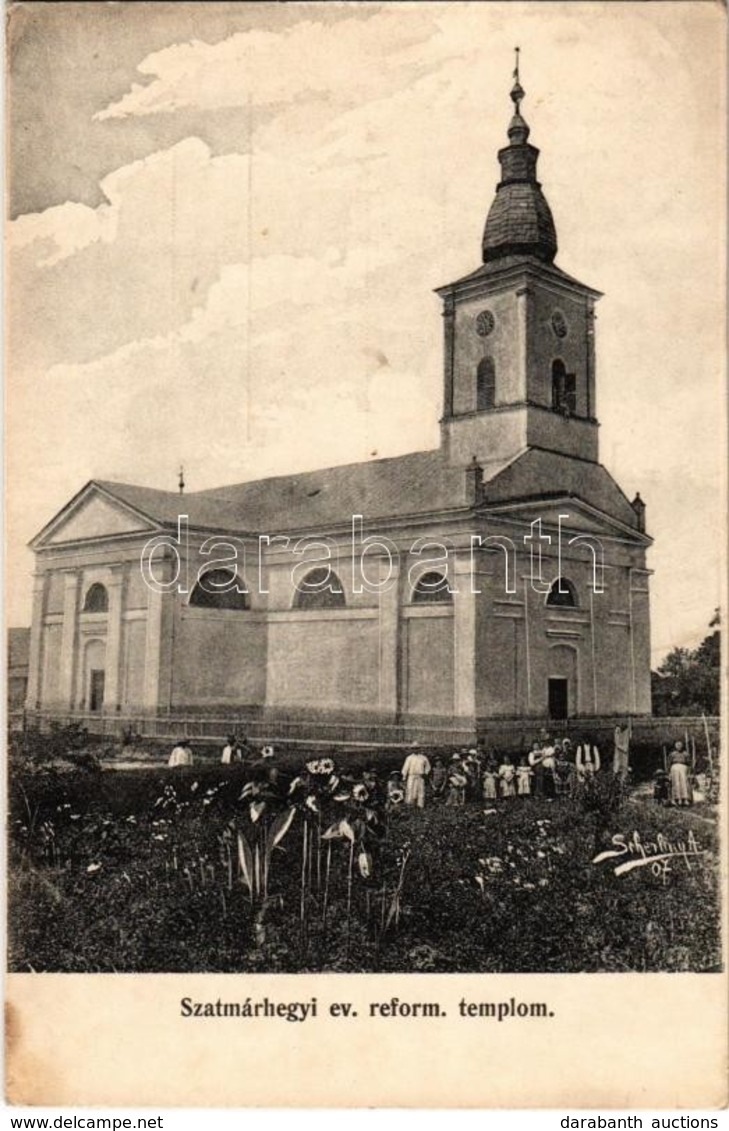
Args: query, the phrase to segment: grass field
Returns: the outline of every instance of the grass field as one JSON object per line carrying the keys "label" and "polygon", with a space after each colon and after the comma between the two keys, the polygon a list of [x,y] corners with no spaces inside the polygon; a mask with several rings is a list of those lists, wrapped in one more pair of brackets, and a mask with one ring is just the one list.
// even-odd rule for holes
{"label": "grass field", "polygon": [[[343,971],[588,972],[717,970],[720,962],[717,830],[712,808],[702,805],[686,811],[663,808],[638,791],[620,798],[606,774],[593,794],[580,800],[517,799],[488,804],[474,801],[458,810],[433,801],[422,811],[385,807],[379,799],[351,796],[362,758],[349,759],[337,789],[325,788],[326,774],[290,795],[287,786],[302,755],[290,754],[278,790],[257,779],[241,798],[251,773],[243,766],[208,765],[182,769],[16,769],[11,773],[9,852],[9,967],[15,971],[128,972]],[[603,851],[621,853],[594,862]]]}

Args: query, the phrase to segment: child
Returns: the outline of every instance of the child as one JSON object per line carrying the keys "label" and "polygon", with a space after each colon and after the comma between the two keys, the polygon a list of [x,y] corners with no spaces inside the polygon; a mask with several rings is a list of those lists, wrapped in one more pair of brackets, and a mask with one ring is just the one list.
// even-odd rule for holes
{"label": "child", "polygon": [[510,798],[516,796],[515,783],[515,768],[511,759],[505,756],[504,761],[500,767],[498,773],[501,786],[501,796],[504,798]]}
{"label": "child", "polygon": [[554,787],[556,796],[567,798],[571,797],[574,791],[575,775],[575,770],[572,764],[568,759],[565,750],[559,742],[556,746],[556,757],[553,772]]}
{"label": "child", "polygon": [[436,757],[435,761],[430,779],[431,786],[434,797],[439,798],[443,796],[445,789],[447,778],[447,773],[442,758]]}
{"label": "child", "polygon": [[530,796],[531,792],[531,779],[534,771],[528,766],[526,755],[520,759],[520,763],[516,770],[517,788],[518,796]]}
{"label": "child", "polygon": [[653,797],[655,802],[664,806],[670,805],[670,781],[668,775],[665,770],[659,768],[654,774],[653,793]]}
{"label": "child", "polygon": [[387,799],[388,807],[392,807],[401,803],[404,799],[404,791],[402,785],[402,779],[399,771],[395,770],[390,773],[387,783]]}
{"label": "child", "polygon": [[448,774],[448,793],[446,801],[446,805],[450,807],[462,807],[465,803],[465,793],[468,779],[462,768],[460,756],[455,754],[452,759],[450,768]]}
{"label": "child", "polygon": [[482,780],[482,795],[484,801],[491,801],[497,799],[497,791],[496,787],[497,779],[497,767],[493,761],[489,761],[486,766]]}

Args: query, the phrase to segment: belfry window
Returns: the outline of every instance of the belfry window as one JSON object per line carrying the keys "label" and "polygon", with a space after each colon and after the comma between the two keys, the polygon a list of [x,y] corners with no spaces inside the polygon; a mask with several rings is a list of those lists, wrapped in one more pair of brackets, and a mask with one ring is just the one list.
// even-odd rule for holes
{"label": "belfry window", "polygon": [[107,590],[103,584],[99,583],[95,583],[91,585],[86,594],[83,612],[103,613],[108,611],[108,595]]}
{"label": "belfry window", "polygon": [[235,572],[228,569],[216,568],[208,570],[201,575],[192,591],[189,603],[191,607],[207,609],[219,609],[233,611],[244,611],[250,608],[248,594],[244,584]]}
{"label": "belfry window", "polygon": [[576,393],[576,379],[575,374],[567,374],[563,360],[557,359],[552,363],[552,409],[565,415],[575,415],[577,406]]}
{"label": "belfry window", "polygon": [[315,610],[343,608],[347,605],[341,581],[335,572],[326,567],[318,567],[308,572],[302,580],[297,583],[297,588],[294,607],[301,610]]}
{"label": "belfry window", "polygon": [[577,592],[573,583],[564,577],[555,579],[551,587],[546,602],[547,606],[555,607],[574,608],[578,608]]}
{"label": "belfry window", "polygon": [[412,597],[413,603],[452,603],[452,593],[445,575],[434,571],[423,574],[419,579],[413,591]]}
{"label": "belfry window", "polygon": [[496,383],[494,361],[489,357],[484,357],[479,363],[477,371],[477,383],[476,406],[477,411],[489,410],[495,406]]}

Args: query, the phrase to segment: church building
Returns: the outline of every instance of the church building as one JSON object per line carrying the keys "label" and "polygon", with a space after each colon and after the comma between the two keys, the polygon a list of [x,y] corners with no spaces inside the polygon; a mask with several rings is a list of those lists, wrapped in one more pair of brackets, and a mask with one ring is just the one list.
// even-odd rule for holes
{"label": "church building", "polygon": [[481,266],[437,291],[443,303],[444,357],[440,447],[434,450],[183,494],[97,479],[86,484],[31,542],[36,558],[26,709],[54,716],[138,721],[141,730],[159,718],[264,719],[274,735],[277,720],[392,724],[403,737],[418,735],[430,725],[474,733],[490,721],[650,714],[649,578],[644,506],[638,494],[631,502],[598,459],[594,308],[600,293],[556,267],[557,239],[553,218],[537,177],[538,152],[520,108],[525,94],[516,75],[507,144],[497,153],[502,174],[484,226]]}

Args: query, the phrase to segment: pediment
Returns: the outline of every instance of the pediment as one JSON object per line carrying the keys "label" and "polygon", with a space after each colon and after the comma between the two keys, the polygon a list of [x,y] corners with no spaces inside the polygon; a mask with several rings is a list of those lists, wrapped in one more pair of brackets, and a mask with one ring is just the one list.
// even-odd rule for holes
{"label": "pediment", "polygon": [[561,525],[563,538],[581,534],[624,539],[647,545],[651,540],[634,528],[572,496],[567,496],[562,499],[538,500],[489,508],[492,513],[501,514],[526,526],[540,519],[544,533],[556,534]]}
{"label": "pediment", "polygon": [[44,529],[31,544],[35,549],[77,542],[103,540],[133,534],[142,534],[152,532],[160,528],[152,521],[125,504],[105,494],[94,485],[86,489],[62,510]]}

